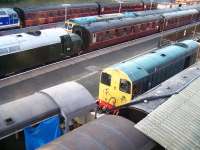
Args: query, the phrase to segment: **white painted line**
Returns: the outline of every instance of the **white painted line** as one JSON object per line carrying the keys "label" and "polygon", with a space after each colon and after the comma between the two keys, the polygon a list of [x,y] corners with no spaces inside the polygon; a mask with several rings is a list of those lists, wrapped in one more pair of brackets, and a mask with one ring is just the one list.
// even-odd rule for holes
{"label": "white painted line", "polygon": [[98,73],[99,73],[99,71],[96,71],[89,73],[86,75],[81,77],[81,78],[74,80],[75,81],[79,81],[94,75]]}

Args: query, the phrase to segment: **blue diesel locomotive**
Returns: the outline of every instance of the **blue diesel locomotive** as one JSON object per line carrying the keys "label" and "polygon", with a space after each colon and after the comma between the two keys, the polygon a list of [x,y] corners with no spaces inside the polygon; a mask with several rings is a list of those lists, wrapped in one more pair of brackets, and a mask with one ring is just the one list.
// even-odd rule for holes
{"label": "blue diesel locomotive", "polygon": [[11,8],[0,8],[0,30],[2,30],[10,28],[15,28],[20,27],[20,20],[18,14]]}
{"label": "blue diesel locomotive", "polygon": [[167,79],[190,66],[195,63],[197,56],[199,48],[198,42],[191,40],[186,40],[179,43],[145,54],[145,55],[122,62],[109,67],[103,70],[101,74],[101,80],[99,84],[99,107],[105,109],[110,109],[129,103],[132,99],[141,94],[156,86]]}

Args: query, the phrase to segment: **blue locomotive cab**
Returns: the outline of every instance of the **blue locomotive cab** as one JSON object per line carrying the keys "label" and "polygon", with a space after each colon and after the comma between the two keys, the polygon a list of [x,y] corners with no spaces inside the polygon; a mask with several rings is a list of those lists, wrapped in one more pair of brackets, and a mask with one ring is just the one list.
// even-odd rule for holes
{"label": "blue locomotive cab", "polygon": [[0,8],[0,30],[3,30],[11,28],[15,28],[20,27],[20,20],[17,13],[12,9],[10,8]]}

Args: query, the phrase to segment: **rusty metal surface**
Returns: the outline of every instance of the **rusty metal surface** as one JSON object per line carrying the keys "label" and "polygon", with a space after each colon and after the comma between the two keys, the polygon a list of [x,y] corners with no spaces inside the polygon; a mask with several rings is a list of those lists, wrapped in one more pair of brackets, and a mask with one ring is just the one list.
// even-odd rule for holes
{"label": "rusty metal surface", "polygon": [[99,119],[89,123],[65,135],[50,143],[45,146],[42,147],[38,150],[138,150],[142,149],[143,150],[150,149],[155,146],[155,143],[140,132],[134,128],[134,123],[128,120],[118,116],[104,116]]}

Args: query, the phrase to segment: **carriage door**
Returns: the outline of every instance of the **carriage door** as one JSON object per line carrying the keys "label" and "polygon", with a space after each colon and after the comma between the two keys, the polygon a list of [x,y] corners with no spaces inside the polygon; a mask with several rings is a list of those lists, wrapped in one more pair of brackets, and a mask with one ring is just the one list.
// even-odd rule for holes
{"label": "carriage door", "polygon": [[9,23],[10,25],[14,24],[14,14],[9,14]]}
{"label": "carriage door", "polygon": [[69,35],[65,35],[60,37],[61,39],[61,44],[63,52],[63,54],[69,56],[73,55],[73,51],[72,47],[73,45],[70,35],[68,34]]}

